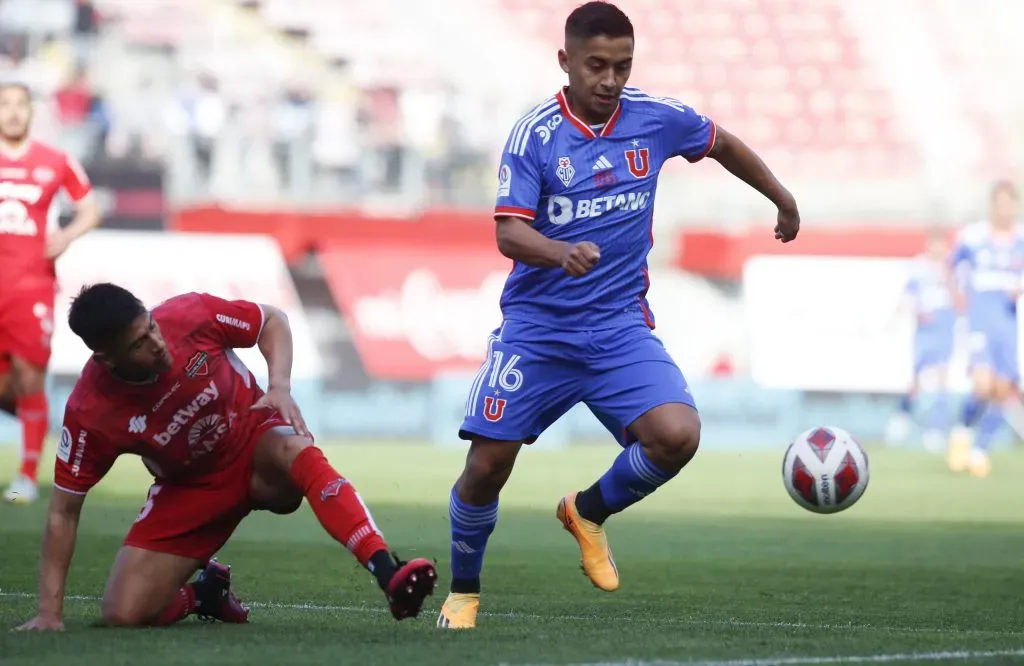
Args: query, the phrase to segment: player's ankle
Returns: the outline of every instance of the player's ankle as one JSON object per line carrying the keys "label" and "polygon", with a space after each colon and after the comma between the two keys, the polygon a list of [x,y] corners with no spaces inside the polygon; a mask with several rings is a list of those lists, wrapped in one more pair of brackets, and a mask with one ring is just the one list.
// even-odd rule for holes
{"label": "player's ankle", "polygon": [[586,520],[594,523],[598,525],[602,525],[612,513],[605,502],[603,495],[600,489],[599,482],[595,482],[591,487],[578,493],[575,498],[575,507],[580,516]]}
{"label": "player's ankle", "polygon": [[480,577],[463,579],[459,578],[453,578],[451,583],[450,590],[452,593],[461,594],[479,594],[481,590]]}
{"label": "player's ankle", "polygon": [[388,585],[398,570],[394,559],[386,549],[382,549],[373,553],[370,557],[367,563],[367,568],[375,577],[380,587],[386,590]]}

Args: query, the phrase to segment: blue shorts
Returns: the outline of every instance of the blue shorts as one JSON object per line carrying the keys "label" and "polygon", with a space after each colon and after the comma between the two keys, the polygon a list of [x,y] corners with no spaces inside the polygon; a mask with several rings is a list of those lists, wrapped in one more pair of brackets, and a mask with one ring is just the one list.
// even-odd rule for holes
{"label": "blue shorts", "polygon": [[919,375],[924,371],[936,367],[949,365],[954,349],[955,338],[951,330],[948,334],[936,335],[918,335],[915,340],[914,351],[914,374]]}
{"label": "blue shorts", "polygon": [[682,403],[695,408],[686,380],[660,340],[642,322],[600,331],[561,331],[522,321],[507,320],[489,336],[487,358],[475,377],[466,405],[465,418],[459,432],[460,438],[471,439],[475,436],[501,441],[532,442],[577,403],[584,402],[623,447],[636,440],[629,432],[628,427],[641,416],[655,407],[668,403]]}
{"label": "blue shorts", "polygon": [[988,368],[999,377],[1014,383],[1018,383],[1020,378],[1018,362],[1018,334],[1015,326],[1002,325],[976,329],[972,329],[970,335],[970,369]]}

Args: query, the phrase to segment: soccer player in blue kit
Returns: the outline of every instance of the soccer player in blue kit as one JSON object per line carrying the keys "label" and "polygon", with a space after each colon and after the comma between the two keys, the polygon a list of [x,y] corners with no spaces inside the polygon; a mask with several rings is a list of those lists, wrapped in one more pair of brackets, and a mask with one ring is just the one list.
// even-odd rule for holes
{"label": "soccer player in blue kit", "polygon": [[911,261],[906,293],[915,313],[914,356],[913,377],[910,389],[900,400],[899,411],[890,422],[887,435],[890,441],[899,441],[905,438],[912,422],[913,403],[922,389],[932,393],[932,402],[927,412],[923,426],[923,440],[925,449],[931,452],[945,452],[949,421],[948,386],[948,369],[953,354],[956,335],[957,311],[954,302],[951,280],[949,243],[942,229],[933,229],[929,235],[926,251]]}
{"label": "soccer player in blue kit", "polygon": [[645,298],[649,283],[646,259],[652,245],[652,215],[657,178],[663,163],[677,154],[692,162],[710,156],[772,201],[778,209],[775,237],[785,243],[797,237],[800,216],[794,199],[749,147],[707,118],[674,99],[650,96],[626,85],[633,64],[634,32],[628,17],[611,3],[589,2],[572,11],[565,24],[565,44],[557,59],[570,84],[526,114],[512,129],[501,158],[495,219],[498,250],[515,262],[500,299],[504,322],[489,337],[486,359],[470,389],[460,437],[471,441],[464,469],[450,494],[452,584],[437,621],[439,628],[474,628],[479,608],[480,577],[487,540],[496,525],[499,493],[510,475],[518,452],[576,404],[583,401],[624,447],[608,471],[587,490],[566,495],[557,506],[557,517],[579,543],[584,571],[594,585],[609,592],[619,587],[619,576],[603,527],[605,520],[647,496],[676,475],[696,454],[701,424],[685,378],[652,331],[655,321]]}
{"label": "soccer player in blue kit", "polygon": [[1024,232],[1019,219],[1019,192],[1010,181],[1000,181],[992,188],[989,220],[966,227],[961,233],[951,259],[964,294],[969,325],[970,367],[973,390],[964,407],[961,422],[951,433],[947,459],[948,467],[955,472],[967,472],[976,477],[985,478],[992,472],[988,451],[1003,422],[1003,404],[1015,394],[1019,386],[1017,302],[1024,286]]}

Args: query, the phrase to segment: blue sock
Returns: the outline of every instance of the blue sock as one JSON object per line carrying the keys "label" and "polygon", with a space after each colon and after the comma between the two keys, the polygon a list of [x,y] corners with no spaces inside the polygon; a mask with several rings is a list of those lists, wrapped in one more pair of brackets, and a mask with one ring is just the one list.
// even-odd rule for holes
{"label": "blue sock", "polygon": [[990,404],[978,424],[977,433],[973,447],[976,449],[987,452],[1001,428],[1004,421],[1001,407],[996,404]]}
{"label": "blue sock", "polygon": [[986,403],[972,395],[969,396],[964,404],[962,413],[961,424],[968,428],[973,427],[985,410]]}
{"label": "blue sock", "polygon": [[931,430],[944,432],[948,430],[950,423],[949,400],[949,395],[944,391],[940,391],[932,396],[932,402],[928,410],[926,418],[926,430]]}
{"label": "blue sock", "polygon": [[902,413],[906,414],[910,414],[912,411],[912,399],[909,394],[905,394],[900,398],[899,405],[899,409]]}
{"label": "blue sock", "polygon": [[480,578],[487,541],[496,524],[498,512],[498,501],[480,507],[467,505],[460,500],[454,487],[451,492],[449,509],[451,530],[451,570],[452,576],[451,591],[461,593],[478,593],[480,589]]}
{"label": "blue sock", "polygon": [[599,480],[597,485],[610,514],[618,513],[647,496],[674,476],[656,467],[647,457],[638,441],[622,451],[616,458],[611,467]]}

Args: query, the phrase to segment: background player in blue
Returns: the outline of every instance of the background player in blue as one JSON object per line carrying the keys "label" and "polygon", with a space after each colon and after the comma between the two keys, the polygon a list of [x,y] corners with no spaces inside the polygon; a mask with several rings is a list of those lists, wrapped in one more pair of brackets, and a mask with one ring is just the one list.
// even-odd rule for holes
{"label": "background player in blue", "polygon": [[957,319],[957,311],[954,305],[951,271],[949,267],[950,247],[944,230],[936,228],[930,232],[926,251],[913,259],[910,263],[906,294],[915,315],[914,356],[913,376],[910,390],[900,399],[899,410],[890,422],[887,437],[892,442],[899,442],[905,439],[913,422],[912,416],[914,403],[922,391],[930,394],[931,400],[923,425],[923,444],[929,452],[941,452],[945,450],[949,419],[948,384],[947,380],[948,368],[954,349]]}
{"label": "background player in blue", "polygon": [[[955,472],[967,471],[976,477],[985,477],[992,471],[988,450],[1003,422],[1003,404],[1015,397],[1019,382],[1017,308],[1024,281],[1024,232],[1019,221],[1019,193],[1012,183],[1004,181],[996,184],[992,190],[989,220],[966,227],[961,233],[951,259],[965,298],[969,326],[970,364],[973,392],[965,404],[960,425],[951,434],[947,460],[949,468]],[[977,425],[976,440],[973,432]]]}
{"label": "background player in blue", "polygon": [[474,628],[479,607],[480,575],[487,541],[497,521],[498,498],[523,443],[530,443],[574,405],[583,401],[625,448],[604,475],[588,489],[564,496],[556,514],[580,546],[584,571],[597,588],[616,590],[620,580],[602,527],[605,520],[648,495],[677,474],[697,451],[701,424],[684,377],[652,330],[655,321],[645,297],[649,285],[646,260],[652,244],[652,213],[658,173],[666,160],[679,154],[693,163],[708,155],[769,198],[779,209],[775,237],[785,243],[796,238],[800,222],[795,200],[756,155],[738,139],[676,100],[649,96],[625,85],[631,73],[634,39],[630,19],[612,4],[592,1],[573,10],[565,24],[565,47],[557,55],[570,84],[523,117],[512,129],[501,160],[495,217],[498,248],[515,262],[501,298],[503,323],[489,338],[487,359],[472,384],[460,436],[472,441],[464,469],[450,495],[452,587],[438,619],[439,628]]}

